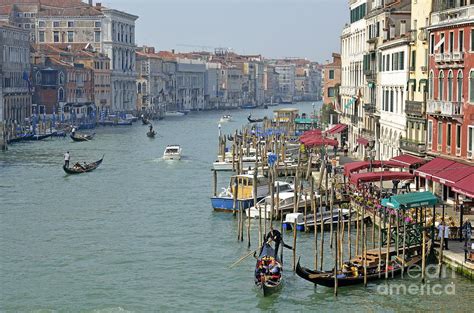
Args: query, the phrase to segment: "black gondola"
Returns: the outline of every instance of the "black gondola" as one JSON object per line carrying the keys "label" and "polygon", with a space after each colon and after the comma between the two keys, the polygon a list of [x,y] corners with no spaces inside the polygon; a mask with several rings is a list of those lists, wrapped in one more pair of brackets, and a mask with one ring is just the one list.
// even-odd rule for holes
{"label": "black gondola", "polygon": [[276,255],[274,250],[268,243],[264,243],[264,244],[257,259],[257,262],[255,272],[255,285],[264,296],[270,295],[280,290],[282,285],[282,264]]}
{"label": "black gondola", "polygon": [[[298,261],[296,269],[296,274],[302,278],[313,283],[327,287],[333,288],[335,284],[334,271],[323,271],[311,270],[301,266],[299,260]],[[338,272],[337,283],[339,287],[363,284],[364,282],[364,278],[363,269],[347,264],[347,270]],[[372,281],[386,278],[385,277],[385,265],[382,265],[379,272],[378,266],[368,267],[367,270],[367,281]],[[390,267],[389,265],[388,273],[388,277],[392,278],[400,275],[402,271],[402,267],[394,261]],[[421,261],[421,256],[416,256],[410,260],[409,264],[415,264]]]}
{"label": "black gondola", "polygon": [[249,123],[256,123],[263,122],[264,119],[263,118],[259,119],[252,119],[250,114],[247,119],[248,119]]}
{"label": "black gondola", "polygon": [[82,165],[78,162],[72,167],[67,167],[63,164],[63,170],[68,174],[78,174],[90,172],[94,170],[99,167],[103,160],[104,156],[101,159],[95,162],[87,164]]}
{"label": "black gondola", "polygon": [[156,134],[157,133],[153,130],[154,131],[150,131],[146,133],[147,137],[152,138],[154,138]]}
{"label": "black gondola", "polygon": [[53,136],[54,133],[48,133],[50,134],[46,134],[40,135],[41,134],[36,135],[36,134],[31,136],[25,137],[24,140],[42,140]]}
{"label": "black gondola", "polygon": [[91,134],[85,134],[71,133],[71,135],[70,136],[73,141],[80,142],[92,140],[95,135],[95,133]]}

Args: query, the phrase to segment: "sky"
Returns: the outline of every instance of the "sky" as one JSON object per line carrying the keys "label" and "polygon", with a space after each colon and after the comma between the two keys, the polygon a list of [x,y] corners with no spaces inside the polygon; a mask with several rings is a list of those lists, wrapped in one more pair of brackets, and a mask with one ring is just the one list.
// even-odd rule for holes
{"label": "sky", "polygon": [[340,52],[340,35],[345,23],[348,22],[349,10],[347,0],[104,0],[106,1],[94,0],[112,8],[125,11],[139,16],[136,25],[136,45],[154,46],[158,50],[174,50],[183,52],[203,50],[203,47],[212,50],[217,47],[230,48],[236,53],[245,54],[260,54],[267,58],[300,57],[323,63],[331,58],[332,52]]}

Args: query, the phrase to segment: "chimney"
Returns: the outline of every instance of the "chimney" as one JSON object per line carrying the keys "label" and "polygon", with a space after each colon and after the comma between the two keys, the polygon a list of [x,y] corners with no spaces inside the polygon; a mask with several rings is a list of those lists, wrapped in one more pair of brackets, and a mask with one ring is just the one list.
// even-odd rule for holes
{"label": "chimney", "polygon": [[89,2],[88,0],[89,6],[93,6],[93,0],[89,0]]}
{"label": "chimney", "polygon": [[403,36],[405,35],[406,31],[406,21],[404,20],[403,19],[400,23],[400,35]]}
{"label": "chimney", "polygon": [[173,49],[171,50],[172,54],[175,54],[175,49]]}
{"label": "chimney", "polygon": [[395,25],[393,24],[391,25],[390,26],[389,39],[391,39],[395,38]]}

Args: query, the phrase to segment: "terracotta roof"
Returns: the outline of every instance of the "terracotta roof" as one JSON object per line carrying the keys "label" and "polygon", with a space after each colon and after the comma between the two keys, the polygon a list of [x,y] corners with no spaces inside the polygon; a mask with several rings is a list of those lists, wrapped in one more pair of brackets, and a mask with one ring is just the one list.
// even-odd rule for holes
{"label": "terracotta roof", "polygon": [[87,4],[82,2],[82,0],[2,0],[2,3],[6,5],[21,5],[25,4],[32,5],[30,4],[37,5],[41,5],[57,7],[67,7],[73,5],[83,4],[84,5],[89,5]]}
{"label": "terracotta roof", "polygon": [[38,12],[38,16],[46,17],[49,16],[103,16],[103,13],[93,7],[86,5],[82,4],[77,6],[60,8],[56,7],[46,7],[42,6],[40,11]]}

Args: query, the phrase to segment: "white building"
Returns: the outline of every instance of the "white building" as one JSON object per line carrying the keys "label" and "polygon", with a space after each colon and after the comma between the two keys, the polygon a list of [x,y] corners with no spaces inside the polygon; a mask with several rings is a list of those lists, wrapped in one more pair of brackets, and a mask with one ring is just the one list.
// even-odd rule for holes
{"label": "white building", "polygon": [[111,77],[112,99],[112,111],[134,111],[135,107],[137,95],[136,82],[135,29],[135,21],[139,18],[137,16],[120,11],[103,7],[99,7],[105,17],[102,24],[102,51],[107,54],[111,60],[111,66],[112,72]]}
{"label": "white building", "polygon": [[380,159],[386,160],[399,155],[400,141],[400,137],[405,137],[406,133],[405,101],[407,100],[407,93],[406,88],[409,75],[408,67],[409,53],[409,37],[402,37],[386,42],[380,46],[381,59],[379,63],[381,66],[379,73],[379,80],[380,84],[377,87],[377,106],[380,107]]}
{"label": "white building", "polygon": [[278,87],[279,85],[278,95],[280,98],[280,102],[285,103],[290,103],[293,101],[293,97],[295,93],[295,65],[291,64],[276,64],[275,67],[275,71],[278,75]]}
{"label": "white building", "polygon": [[341,37],[341,85],[340,89],[341,103],[339,110],[341,117],[341,122],[349,126],[348,140],[351,151],[356,152],[358,157],[365,157],[367,145],[359,140],[364,126],[364,120],[365,114],[363,106],[364,104],[364,90],[366,81],[363,70],[363,61],[367,46],[366,39],[366,23],[365,16],[367,12],[367,0],[350,0],[350,15],[351,23],[344,28]]}

